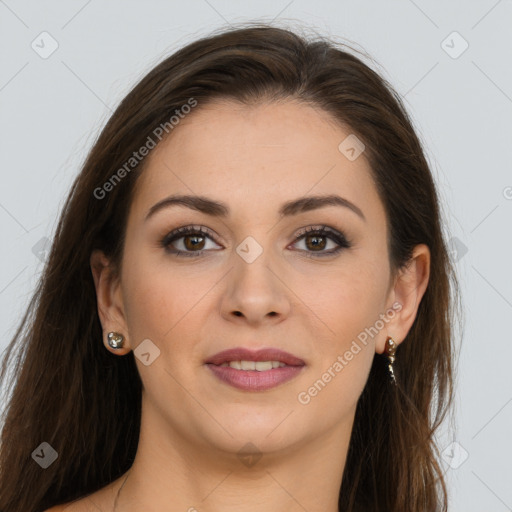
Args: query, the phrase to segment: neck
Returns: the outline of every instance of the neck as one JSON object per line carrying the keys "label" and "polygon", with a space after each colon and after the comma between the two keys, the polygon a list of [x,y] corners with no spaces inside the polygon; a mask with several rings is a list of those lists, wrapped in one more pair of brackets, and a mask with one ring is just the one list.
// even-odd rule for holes
{"label": "neck", "polygon": [[113,506],[113,512],[133,512],[137,510],[195,512],[201,511],[252,512],[267,510],[294,512],[314,511],[338,512],[338,500],[353,419],[314,439],[301,440],[300,446],[287,447],[277,451],[242,457],[236,452],[227,453],[208,446],[200,446],[183,438],[169,437],[169,425],[149,420],[142,421],[140,439],[136,458],[130,470],[118,480],[118,487]]}

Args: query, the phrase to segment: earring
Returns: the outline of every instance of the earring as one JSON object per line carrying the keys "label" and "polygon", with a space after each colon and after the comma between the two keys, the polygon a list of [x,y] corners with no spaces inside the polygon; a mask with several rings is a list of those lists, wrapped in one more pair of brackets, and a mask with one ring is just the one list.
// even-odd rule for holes
{"label": "earring", "polygon": [[108,343],[111,348],[117,349],[122,348],[124,343],[124,339],[123,335],[120,334],[115,332],[109,332],[108,335]]}
{"label": "earring", "polygon": [[389,370],[391,382],[395,385],[397,385],[393,367],[393,364],[395,360],[395,354],[397,346],[391,337],[387,337],[386,344],[385,352],[389,360],[388,368]]}

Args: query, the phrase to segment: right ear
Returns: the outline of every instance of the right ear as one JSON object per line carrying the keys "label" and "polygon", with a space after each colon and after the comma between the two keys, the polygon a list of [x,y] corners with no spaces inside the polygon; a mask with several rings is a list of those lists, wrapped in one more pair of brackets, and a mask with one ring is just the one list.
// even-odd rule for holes
{"label": "right ear", "polygon": [[[127,325],[125,318],[119,277],[113,271],[112,265],[108,259],[101,250],[96,249],[91,252],[90,265],[95,285],[98,308],[98,313],[102,327],[103,333],[103,342],[106,348],[111,352],[117,355],[124,355],[131,350],[129,340]],[[124,335],[124,344],[122,348],[114,349],[108,345],[107,334],[112,331]]]}

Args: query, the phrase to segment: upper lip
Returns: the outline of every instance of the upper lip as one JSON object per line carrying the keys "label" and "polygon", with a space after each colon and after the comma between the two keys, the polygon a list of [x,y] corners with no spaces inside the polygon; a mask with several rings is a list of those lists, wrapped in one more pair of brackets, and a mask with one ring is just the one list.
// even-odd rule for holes
{"label": "upper lip", "polygon": [[269,348],[257,350],[252,350],[241,347],[236,347],[236,348],[224,350],[214,355],[205,361],[206,364],[212,364],[219,365],[225,362],[236,361],[278,361],[290,366],[304,366],[305,362],[301,359],[289,353],[276,348]]}

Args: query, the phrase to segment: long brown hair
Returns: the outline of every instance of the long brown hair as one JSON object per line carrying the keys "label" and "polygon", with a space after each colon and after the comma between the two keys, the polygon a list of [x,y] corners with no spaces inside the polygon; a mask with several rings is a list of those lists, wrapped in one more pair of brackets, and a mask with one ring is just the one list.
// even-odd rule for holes
{"label": "long brown hair", "polygon": [[[431,251],[430,279],[410,332],[397,349],[395,367],[398,387],[389,385],[384,358],[375,357],[365,389],[359,399],[339,499],[340,511],[433,512],[447,510],[447,492],[434,434],[452,404],[454,373],[453,329],[459,288],[444,236],[438,194],[420,142],[399,96],[384,78],[353,54],[359,52],[325,37],[310,37],[262,23],[250,23],[196,40],[159,63],[131,90],[111,116],[90,151],[65,203],[40,281],[3,360],[0,383],[6,383],[10,361],[14,377],[7,387],[0,457],[0,512],[35,512],[82,497],[109,484],[128,470],[134,461],[139,437],[142,385],[132,352],[119,359],[104,348],[89,258],[94,248],[102,249],[118,270],[121,265],[127,216],[137,178],[145,168],[145,158],[128,170],[125,163],[164,125],[170,134],[169,117],[193,99],[199,108],[210,100],[224,98],[246,104],[292,98],[321,108],[363,141],[377,187],[387,214],[390,262],[394,273],[409,261],[415,244],[426,243]],[[45,441],[59,454],[57,460],[45,469],[35,463],[33,453]],[[125,172],[114,184],[112,178],[124,165]]]}

